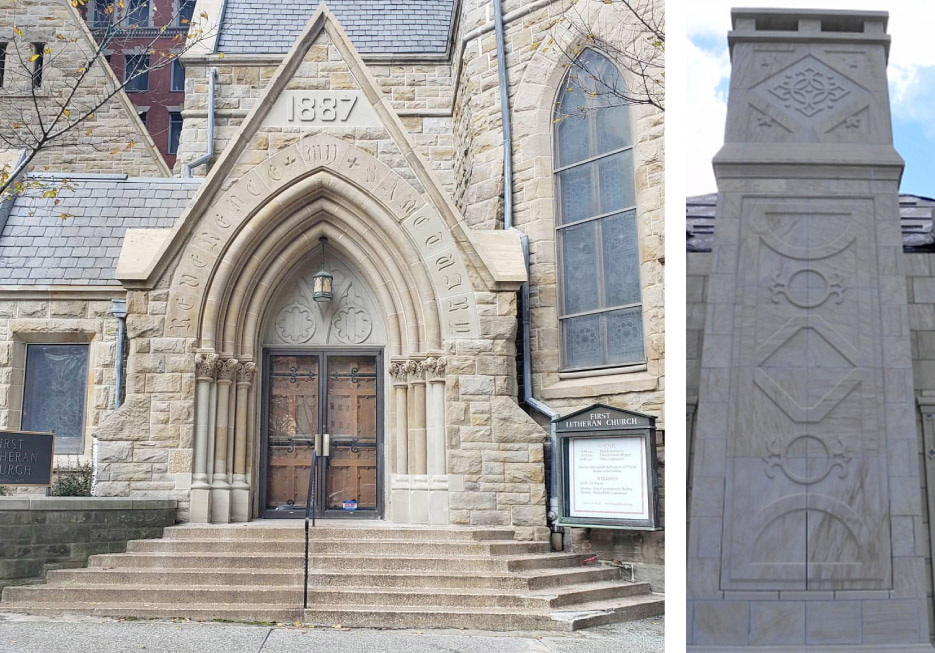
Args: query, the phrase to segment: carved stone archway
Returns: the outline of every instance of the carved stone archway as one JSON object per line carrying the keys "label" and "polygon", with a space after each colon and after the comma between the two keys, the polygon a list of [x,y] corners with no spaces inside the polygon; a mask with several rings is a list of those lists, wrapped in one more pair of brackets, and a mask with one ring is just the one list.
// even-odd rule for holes
{"label": "carved stone archway", "polygon": [[362,284],[371,289],[373,304],[379,309],[395,396],[390,405],[392,480],[391,516],[400,521],[448,523],[444,414],[444,340],[479,336],[474,291],[482,278],[463,256],[454,234],[433,204],[394,171],[351,144],[320,134],[294,144],[242,176],[205,211],[181,251],[170,288],[167,329],[194,338],[200,370],[197,375],[191,521],[242,521],[250,518],[257,442],[257,387],[252,378],[264,335],[264,324],[284,284],[294,276],[296,267],[319,249],[319,238],[326,235],[330,252],[352,265]]}

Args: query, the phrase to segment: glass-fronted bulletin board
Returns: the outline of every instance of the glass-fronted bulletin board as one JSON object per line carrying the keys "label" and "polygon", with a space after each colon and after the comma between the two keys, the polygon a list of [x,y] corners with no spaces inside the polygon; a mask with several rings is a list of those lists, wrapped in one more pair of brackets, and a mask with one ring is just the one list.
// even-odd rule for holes
{"label": "glass-fronted bulletin board", "polygon": [[559,449],[560,526],[599,527],[638,530],[662,530],[659,513],[655,417],[600,404],[596,404],[558,419],[555,423]]}

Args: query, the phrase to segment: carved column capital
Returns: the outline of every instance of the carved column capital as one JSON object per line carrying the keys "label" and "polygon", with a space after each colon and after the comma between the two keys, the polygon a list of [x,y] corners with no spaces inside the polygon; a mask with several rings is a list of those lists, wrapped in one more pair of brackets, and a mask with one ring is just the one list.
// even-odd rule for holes
{"label": "carved column capital", "polygon": [[405,361],[405,369],[410,383],[424,383],[424,376],[425,370],[422,360],[408,359],[410,360]]}
{"label": "carved column capital", "polygon": [[405,361],[395,360],[397,361],[391,361],[389,368],[389,373],[395,383],[405,383],[406,381]]}
{"label": "carved column capital", "polygon": [[195,353],[195,372],[197,380],[205,380],[214,381],[218,363],[218,356],[216,353],[204,352]]}
{"label": "carved column capital", "polygon": [[443,355],[438,357],[428,357],[422,364],[426,373],[427,380],[432,381],[444,381],[446,372],[447,360]]}
{"label": "carved column capital", "polygon": [[238,365],[236,373],[237,377],[237,385],[239,386],[243,385],[248,387],[251,383],[256,369],[256,364],[252,362],[246,362]]}
{"label": "carved column capital", "polygon": [[230,383],[236,374],[239,366],[239,360],[232,358],[231,358],[221,360],[218,366],[218,382],[225,382]]}

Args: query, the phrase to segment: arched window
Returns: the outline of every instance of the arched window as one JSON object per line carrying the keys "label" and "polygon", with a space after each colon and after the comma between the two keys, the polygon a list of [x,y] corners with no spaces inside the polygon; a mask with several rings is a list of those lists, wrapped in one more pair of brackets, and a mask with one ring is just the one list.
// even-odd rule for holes
{"label": "arched window", "polygon": [[569,371],[619,366],[644,362],[639,255],[636,222],[633,154],[629,110],[609,89],[622,89],[624,83],[617,69],[606,57],[586,48],[566,76],[555,110],[554,133],[554,168],[556,195],[556,232],[561,361],[562,370]]}

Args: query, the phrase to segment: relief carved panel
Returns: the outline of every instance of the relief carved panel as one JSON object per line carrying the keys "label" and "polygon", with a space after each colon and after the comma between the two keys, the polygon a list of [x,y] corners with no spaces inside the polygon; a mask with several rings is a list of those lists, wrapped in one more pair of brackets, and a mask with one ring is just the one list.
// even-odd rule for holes
{"label": "relief carved panel", "polygon": [[381,309],[367,285],[348,265],[330,254],[323,268],[333,275],[334,298],[328,302],[315,302],[312,296],[312,276],[321,268],[320,259],[308,259],[291,280],[287,281],[277,294],[268,311],[264,331],[264,344],[280,346],[384,344],[385,336]]}
{"label": "relief carved panel", "polygon": [[871,200],[771,200],[753,198],[744,200],[739,265],[735,353],[740,382],[732,387],[734,411],[728,445],[727,499],[721,588],[787,590],[884,589],[890,586],[889,526],[882,376],[881,331],[879,320],[867,319],[879,312],[873,206]]}

